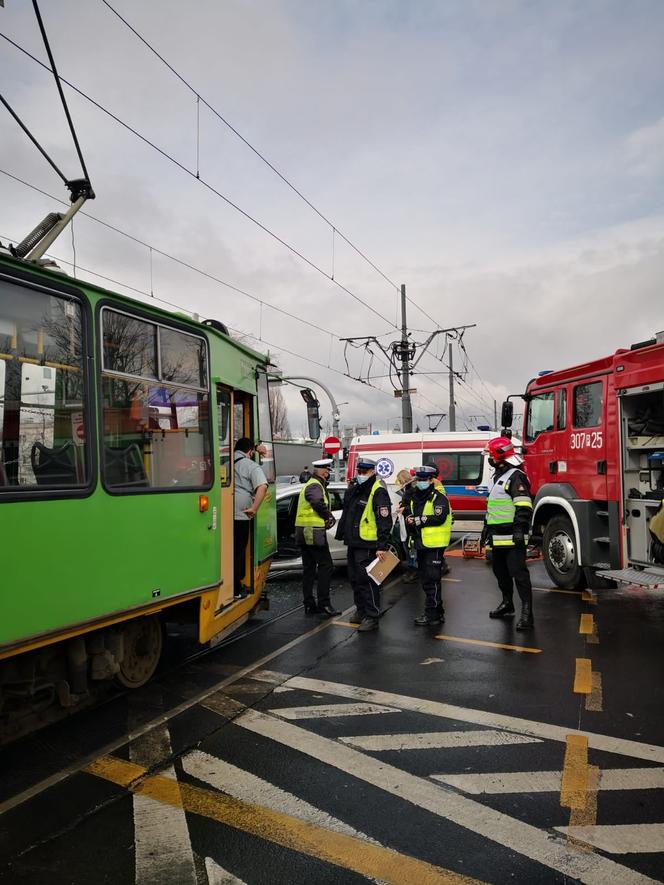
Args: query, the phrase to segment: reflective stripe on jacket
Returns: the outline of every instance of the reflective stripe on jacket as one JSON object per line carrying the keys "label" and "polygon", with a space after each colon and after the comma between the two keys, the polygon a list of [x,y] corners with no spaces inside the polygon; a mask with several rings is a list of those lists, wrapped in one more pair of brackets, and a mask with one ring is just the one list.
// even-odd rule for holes
{"label": "reflective stripe on jacket", "polygon": [[305,493],[308,487],[313,483],[320,485],[322,490],[326,505],[329,511],[330,505],[330,501],[328,492],[317,479],[311,478],[300,492],[298,502],[295,524],[296,527],[325,527],[325,521],[314,509],[311,504],[306,498]]}
{"label": "reflective stripe on jacket", "polygon": [[[514,546],[513,532],[517,515],[517,509],[526,508],[530,511],[532,510],[532,500],[528,494],[518,494],[513,497],[509,492],[510,482],[515,473],[522,473],[518,468],[514,467],[499,476],[492,485],[487,501],[486,525],[489,527],[491,535],[491,545],[495,547],[503,547]],[[525,514],[523,519],[517,521],[525,525],[524,540],[528,544],[527,525],[529,521],[525,519]]]}
{"label": "reflective stripe on jacket", "polygon": [[[450,540],[452,520],[452,512],[450,507],[445,522],[441,525],[436,525],[428,526],[423,524],[420,528],[421,538],[423,546],[429,548],[443,548],[448,546]],[[423,507],[422,515],[427,518],[434,515],[435,510],[433,498],[428,498]],[[411,499],[410,510],[414,516],[414,509],[413,502]],[[434,487],[440,494],[440,490],[435,486]]]}

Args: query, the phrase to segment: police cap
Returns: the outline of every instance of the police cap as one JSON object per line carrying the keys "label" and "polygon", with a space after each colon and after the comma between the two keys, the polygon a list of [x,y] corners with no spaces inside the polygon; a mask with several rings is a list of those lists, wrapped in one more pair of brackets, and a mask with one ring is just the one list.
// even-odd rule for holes
{"label": "police cap", "polygon": [[362,469],[367,470],[371,469],[375,470],[376,466],[376,462],[369,458],[364,457],[360,457],[356,465],[357,469]]}
{"label": "police cap", "polygon": [[423,465],[416,468],[415,471],[415,476],[419,479],[431,479],[437,477],[438,471],[435,466],[427,465]]}
{"label": "police cap", "polygon": [[316,469],[331,469],[334,463],[333,459],[327,458],[323,459],[320,459],[312,462],[312,467]]}

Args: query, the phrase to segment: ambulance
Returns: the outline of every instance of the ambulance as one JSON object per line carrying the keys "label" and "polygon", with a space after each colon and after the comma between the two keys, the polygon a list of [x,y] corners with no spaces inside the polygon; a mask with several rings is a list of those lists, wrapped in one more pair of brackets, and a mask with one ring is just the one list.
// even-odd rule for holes
{"label": "ambulance", "polygon": [[396,493],[399,487],[395,484],[398,473],[423,464],[436,466],[454,512],[454,532],[480,531],[484,520],[489,481],[492,473],[484,450],[489,440],[498,435],[497,431],[466,431],[441,433],[393,433],[353,437],[348,450],[347,478],[352,479],[355,474],[355,467],[359,455],[375,460],[377,474],[385,483],[393,501],[397,501]]}

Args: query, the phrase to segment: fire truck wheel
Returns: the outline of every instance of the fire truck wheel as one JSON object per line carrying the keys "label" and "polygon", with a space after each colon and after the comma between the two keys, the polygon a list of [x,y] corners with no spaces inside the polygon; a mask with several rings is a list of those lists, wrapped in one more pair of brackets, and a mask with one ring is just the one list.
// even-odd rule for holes
{"label": "fire truck wheel", "polygon": [[542,548],[545,566],[549,576],[558,587],[565,589],[582,589],[585,585],[585,578],[583,570],[578,562],[578,552],[576,548],[576,540],[573,525],[567,516],[560,515],[552,518],[547,524],[544,530]]}

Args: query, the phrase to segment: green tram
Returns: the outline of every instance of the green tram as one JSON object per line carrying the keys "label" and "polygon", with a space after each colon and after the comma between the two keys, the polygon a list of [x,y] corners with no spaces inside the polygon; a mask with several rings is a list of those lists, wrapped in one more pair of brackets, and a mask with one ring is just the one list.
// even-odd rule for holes
{"label": "green tram", "polygon": [[[0,542],[3,551],[0,575],[0,737],[15,730],[22,717],[54,705],[72,707],[91,696],[96,683],[113,679],[126,687],[140,687],[154,674],[162,651],[165,621],[197,623],[199,643],[218,640],[263,606],[266,578],[276,546],[275,476],[268,395],[267,358],[231,338],[221,322],[199,322],[73,279],[33,263],[14,259],[8,251],[0,248]],[[247,598],[234,600],[233,551],[233,440],[243,436],[261,439],[267,451],[262,464],[271,487],[255,521],[247,552]]]}

